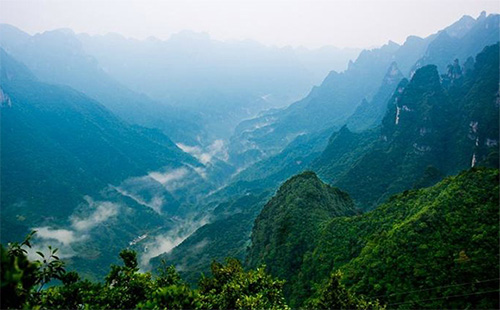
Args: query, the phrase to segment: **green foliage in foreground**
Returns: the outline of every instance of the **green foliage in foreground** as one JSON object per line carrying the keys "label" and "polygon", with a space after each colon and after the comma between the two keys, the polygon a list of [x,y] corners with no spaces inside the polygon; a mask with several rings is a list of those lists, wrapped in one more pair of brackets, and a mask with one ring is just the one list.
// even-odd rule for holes
{"label": "green foliage in foreground", "polygon": [[319,297],[315,299],[310,299],[306,304],[306,308],[315,310],[334,309],[344,309],[367,310],[369,309],[374,310],[385,309],[385,306],[380,305],[379,300],[371,301],[360,295],[355,295],[344,286],[341,281],[343,275],[341,271],[337,271],[332,273],[326,285],[319,289]]}
{"label": "green foliage in foreground", "polygon": [[[81,280],[77,272],[65,272],[64,264],[56,255],[58,249],[51,249],[49,258],[41,252],[37,252],[41,260],[28,261],[26,248],[31,248],[30,240],[32,232],[22,244],[12,243],[6,250],[1,244],[1,309],[201,309],[261,309],[286,310],[290,309],[285,302],[282,291],[284,281],[276,280],[266,273],[264,266],[246,272],[237,259],[227,258],[225,264],[213,262],[211,266],[212,277],[201,276],[197,289],[192,289],[181,278],[173,266],[162,266],[155,277],[149,272],[139,272],[136,253],[128,248],[119,254],[123,262],[121,266],[113,265],[103,282],[92,282],[88,280]],[[384,309],[379,304],[368,301],[347,291],[341,283],[339,274],[333,274],[329,284],[322,289],[317,300],[311,302],[309,306],[316,309]],[[55,280],[59,281],[58,285],[44,287]]]}
{"label": "green foliage in foreground", "polygon": [[[139,272],[136,253],[128,249],[121,251],[122,266],[112,265],[109,273],[103,282],[93,282],[81,279],[76,272],[66,272],[62,261],[55,255],[57,250],[51,250],[51,257],[46,257],[39,251],[40,260],[28,261],[26,247],[31,247],[29,240],[32,234],[21,244],[9,244],[8,250],[1,246],[1,265],[2,269],[1,286],[1,309],[181,309],[287,309],[282,293],[283,282],[274,279],[264,272],[263,267],[245,272],[237,259],[227,259],[225,264],[213,262],[211,267],[212,277],[202,277],[197,290],[191,289],[180,277],[173,266],[160,268],[158,275],[153,277],[150,272],[143,273]],[[55,279],[61,283],[45,288],[44,286]]]}

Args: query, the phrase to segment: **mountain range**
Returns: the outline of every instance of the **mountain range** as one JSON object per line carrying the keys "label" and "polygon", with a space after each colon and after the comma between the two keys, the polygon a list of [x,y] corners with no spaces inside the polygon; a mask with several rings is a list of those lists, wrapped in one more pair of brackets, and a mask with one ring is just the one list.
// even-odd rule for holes
{"label": "mountain range", "polygon": [[[125,248],[139,253],[133,270],[155,270],[163,264],[174,265],[187,283],[196,284],[201,274],[220,272],[227,267],[242,273],[241,265],[233,262],[224,267],[211,262],[231,257],[241,260],[244,267],[282,280],[283,302],[294,308],[319,308],[327,304],[332,285],[345,288],[352,301],[368,300],[389,308],[498,308],[498,264],[498,200],[500,72],[500,15],[482,13],[477,19],[468,16],[425,38],[410,36],[400,45],[391,41],[381,47],[363,51],[328,47],[316,50],[268,47],[252,41],[217,41],[202,33],[182,32],[167,39],[134,40],[115,34],[92,36],[63,29],[30,35],[10,25],[0,24],[1,208],[1,243],[7,244],[36,229],[29,260],[49,244],[59,248],[59,257],[85,278],[95,280],[105,275],[110,265],[116,264],[119,251]],[[203,277],[199,284],[202,289],[217,283]]]}
{"label": "mountain range", "polygon": [[[462,64],[452,60],[446,72],[440,74],[436,66],[430,65],[418,69],[412,76],[411,80],[405,79],[396,82],[390,77],[399,75],[396,64],[391,64],[377,97],[386,98],[384,115],[376,127],[357,132],[349,128],[349,121],[337,131],[330,129],[312,134],[299,136],[279,153],[258,162],[238,174],[232,183],[214,195],[219,199],[233,200],[240,195],[262,192],[267,188],[277,189],[280,184],[295,174],[308,169],[316,171],[322,180],[347,191],[359,209],[370,210],[382,203],[392,195],[410,189],[431,186],[448,175],[453,175],[472,166],[488,166],[498,168],[498,69],[499,48],[497,44],[485,48],[475,59],[469,58]],[[210,240],[210,234],[201,229],[192,236],[199,241],[204,240],[204,245],[219,256],[224,256],[222,247],[217,251],[217,242]],[[186,260],[195,260],[196,254],[191,253],[181,244],[176,250],[171,262],[177,265]],[[224,232],[238,229],[242,216],[256,218],[255,214],[242,212],[235,208],[236,215],[240,220],[232,222],[232,218],[220,219],[228,225],[233,222],[234,227],[224,227]],[[197,266],[182,269],[187,278],[197,278],[191,272],[199,273],[208,269]],[[217,230],[217,225],[208,224],[206,229]],[[389,83],[393,88],[391,94],[386,90]],[[245,234],[245,239],[249,240],[251,234]],[[191,243],[191,236],[184,242]],[[234,244],[250,244],[242,241]],[[258,209],[262,208],[262,204],[257,204]]]}

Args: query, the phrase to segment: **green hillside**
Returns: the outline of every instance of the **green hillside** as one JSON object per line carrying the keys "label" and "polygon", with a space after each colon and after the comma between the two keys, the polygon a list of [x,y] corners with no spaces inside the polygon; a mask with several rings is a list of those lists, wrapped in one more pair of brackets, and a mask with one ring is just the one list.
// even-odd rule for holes
{"label": "green hillside", "polygon": [[[313,305],[327,282],[331,273],[340,270],[342,274],[342,281],[350,291],[373,300],[377,299],[390,308],[410,308],[447,309],[452,308],[493,309],[498,307],[499,213],[499,180],[498,169],[475,168],[455,176],[447,178],[433,187],[405,192],[394,196],[372,211],[361,215],[327,217],[319,218],[302,210],[315,210],[317,206],[314,202],[303,205],[294,204],[289,201],[308,201],[310,182],[296,183],[295,192],[280,191],[280,202],[290,202],[277,206],[275,197],[264,209],[263,214],[272,212],[273,222],[262,215],[257,218],[253,231],[252,244],[248,259],[254,266],[265,262],[271,275],[287,279],[284,291],[291,306]],[[301,214],[303,221],[287,222],[287,226],[281,225],[279,210],[286,209],[288,214]],[[294,246],[294,266],[286,265],[290,260],[288,251],[290,245]],[[314,201],[328,201],[328,194],[318,191]],[[336,203],[330,202],[331,208],[335,208]],[[343,199],[349,199],[344,193]]]}

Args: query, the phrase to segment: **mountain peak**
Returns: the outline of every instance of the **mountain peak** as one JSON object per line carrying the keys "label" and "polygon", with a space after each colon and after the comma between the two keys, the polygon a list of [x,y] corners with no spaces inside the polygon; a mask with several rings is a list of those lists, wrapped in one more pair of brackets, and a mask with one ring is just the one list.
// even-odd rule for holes
{"label": "mountain peak", "polygon": [[305,171],[289,179],[289,180],[284,184],[289,183],[289,184],[295,182],[300,179],[309,180],[320,181],[318,177],[315,172],[311,171]]}
{"label": "mountain peak", "polygon": [[483,10],[478,17],[477,20],[478,21],[485,19],[487,16],[487,15],[486,11]]}
{"label": "mountain peak", "polygon": [[391,40],[390,39],[387,43],[380,48],[389,51],[396,51],[400,46],[399,44]]}
{"label": "mountain peak", "polygon": [[463,17],[456,22],[446,28],[444,32],[445,32],[450,36],[456,38],[460,38],[462,37],[475,25],[476,21],[474,18],[468,15],[464,15]]}
{"label": "mountain peak", "polygon": [[[296,272],[298,267],[302,263],[303,255],[314,246],[315,242],[319,236],[323,224],[335,217],[354,215],[355,211],[353,202],[347,194],[320,181],[314,172],[307,171],[291,178],[281,186],[278,192],[264,207],[255,222],[252,232],[252,242],[247,259],[248,266],[258,266],[264,263],[269,267],[270,273],[289,281]],[[287,294],[292,295],[290,287],[286,287]]]}
{"label": "mountain peak", "polygon": [[441,83],[440,80],[439,74],[437,68],[437,66],[433,65],[426,65],[416,71],[411,80],[412,84],[418,87],[418,86],[422,85],[426,88],[432,87],[433,86],[437,86],[439,87]]}
{"label": "mountain peak", "polygon": [[52,30],[43,32],[47,34],[53,34],[51,33],[58,34],[62,34],[66,36],[74,36],[75,34],[75,33],[72,29],[68,28],[60,28]]}
{"label": "mountain peak", "polygon": [[411,43],[423,41],[424,39],[418,36],[412,35],[411,35],[407,37],[404,44],[411,44]]}

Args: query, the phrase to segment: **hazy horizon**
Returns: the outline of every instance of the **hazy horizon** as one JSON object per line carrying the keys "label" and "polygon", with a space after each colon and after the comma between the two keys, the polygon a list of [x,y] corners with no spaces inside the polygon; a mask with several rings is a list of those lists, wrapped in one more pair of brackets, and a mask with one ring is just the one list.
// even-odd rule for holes
{"label": "hazy horizon", "polygon": [[489,13],[500,13],[500,7],[497,1],[392,1],[375,0],[371,1],[275,1],[267,2],[242,0],[238,1],[215,1],[210,2],[202,0],[174,1],[138,1],[134,0],[122,1],[86,1],[74,0],[64,1],[2,0],[1,5],[0,22],[12,25],[32,35],[38,33],[67,27],[78,33],[87,33],[91,35],[104,35],[110,33],[116,33],[128,38],[143,39],[154,37],[163,40],[169,39],[174,34],[184,31],[208,34],[213,40],[226,41],[236,40],[240,41],[251,40],[268,46],[317,48],[325,46],[334,46],[340,48],[370,48],[383,45],[390,40],[400,44],[410,35],[425,37],[436,32],[466,15],[477,18],[482,11]]}

